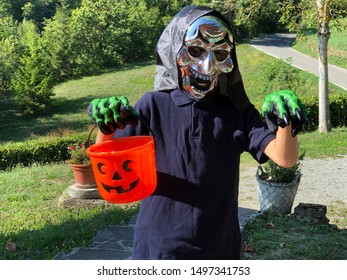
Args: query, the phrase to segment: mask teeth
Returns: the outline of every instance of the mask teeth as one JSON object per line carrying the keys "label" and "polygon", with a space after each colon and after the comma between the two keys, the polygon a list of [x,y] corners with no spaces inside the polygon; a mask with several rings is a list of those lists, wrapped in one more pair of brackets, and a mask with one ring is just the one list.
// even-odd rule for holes
{"label": "mask teeth", "polygon": [[194,87],[194,90],[199,93],[202,94],[204,94],[208,91],[204,90],[206,91],[200,90]]}
{"label": "mask teeth", "polygon": [[203,75],[198,73],[198,72],[191,68],[189,68],[190,73],[196,78],[198,78],[202,80],[211,82],[212,80],[212,76],[208,75]]}

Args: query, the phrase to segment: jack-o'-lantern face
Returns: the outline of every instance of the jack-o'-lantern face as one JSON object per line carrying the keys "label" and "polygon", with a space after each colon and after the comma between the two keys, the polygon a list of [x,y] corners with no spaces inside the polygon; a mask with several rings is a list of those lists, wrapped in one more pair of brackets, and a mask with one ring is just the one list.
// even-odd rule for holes
{"label": "jack-o'-lantern face", "polygon": [[104,190],[110,194],[114,193],[121,194],[128,192],[132,190],[137,186],[139,182],[139,178],[133,170],[133,162],[128,159],[124,159],[126,160],[116,162],[103,160],[104,161],[97,164],[97,168],[99,173],[101,177],[101,184]]}

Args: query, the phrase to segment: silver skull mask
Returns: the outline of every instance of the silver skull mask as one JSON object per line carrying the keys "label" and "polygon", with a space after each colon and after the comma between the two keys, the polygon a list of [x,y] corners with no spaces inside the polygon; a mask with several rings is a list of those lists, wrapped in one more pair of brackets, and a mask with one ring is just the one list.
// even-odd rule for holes
{"label": "silver skull mask", "polygon": [[177,56],[177,62],[180,74],[182,90],[195,99],[201,99],[208,93],[214,90],[221,74],[231,72],[234,65],[230,53],[233,47],[233,38],[231,32],[221,19],[211,16],[203,16],[195,21],[189,28],[185,36],[184,43]]}

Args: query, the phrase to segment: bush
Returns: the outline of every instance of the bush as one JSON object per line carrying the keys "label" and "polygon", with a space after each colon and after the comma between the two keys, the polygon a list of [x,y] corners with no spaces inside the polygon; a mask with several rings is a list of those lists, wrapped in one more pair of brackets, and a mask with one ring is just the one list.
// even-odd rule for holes
{"label": "bush", "polygon": [[24,166],[28,166],[36,164],[44,164],[54,162],[62,162],[68,160],[70,157],[67,147],[79,142],[82,143],[86,141],[88,134],[84,133],[77,135],[69,136],[52,139],[40,140],[31,141],[13,144],[9,144],[5,146],[0,147],[0,170],[9,170],[18,165]]}
{"label": "bush", "polygon": [[[346,112],[347,104],[347,96],[338,95],[334,95],[329,97],[330,118],[331,126],[332,128],[341,127],[347,126],[347,110]],[[300,98],[305,105],[307,110],[309,121],[305,126],[305,130],[309,131],[313,131],[318,128],[319,118],[319,101],[317,96],[312,97],[306,97]]]}

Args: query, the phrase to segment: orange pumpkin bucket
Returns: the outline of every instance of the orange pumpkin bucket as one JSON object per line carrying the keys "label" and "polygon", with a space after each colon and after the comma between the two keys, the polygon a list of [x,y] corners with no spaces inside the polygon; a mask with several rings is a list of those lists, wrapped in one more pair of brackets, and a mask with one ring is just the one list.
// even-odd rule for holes
{"label": "orange pumpkin bucket", "polygon": [[87,152],[91,161],[99,193],[104,200],[113,203],[128,203],[141,200],[153,193],[156,187],[157,182],[154,145],[154,140],[153,136],[131,136],[107,141],[87,147]]}

